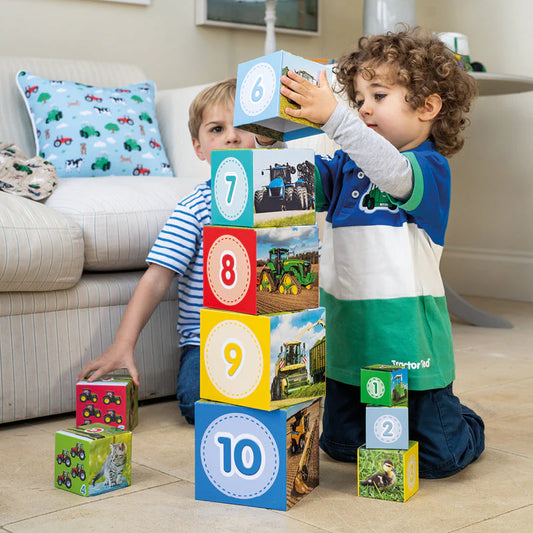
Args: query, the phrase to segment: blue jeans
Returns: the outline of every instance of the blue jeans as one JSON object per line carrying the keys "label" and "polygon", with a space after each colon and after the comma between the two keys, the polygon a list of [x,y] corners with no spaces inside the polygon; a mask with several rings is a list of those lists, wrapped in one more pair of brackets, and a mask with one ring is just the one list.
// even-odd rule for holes
{"label": "blue jeans", "polygon": [[[421,478],[441,478],[450,476],[460,471],[478,458],[484,449],[484,423],[476,413],[462,404],[454,394],[450,383],[446,388],[423,391],[409,391],[408,396],[410,440],[419,441],[419,474]],[[320,447],[333,458],[340,461],[357,462],[357,448],[365,443],[365,404],[360,403],[360,388],[329,379],[326,382],[326,393],[323,422],[323,432],[320,438]]]}
{"label": "blue jeans", "polygon": [[194,404],[200,397],[200,347],[196,345],[183,345],[181,355],[180,364],[177,381],[177,397],[181,413],[189,424],[194,424]]}

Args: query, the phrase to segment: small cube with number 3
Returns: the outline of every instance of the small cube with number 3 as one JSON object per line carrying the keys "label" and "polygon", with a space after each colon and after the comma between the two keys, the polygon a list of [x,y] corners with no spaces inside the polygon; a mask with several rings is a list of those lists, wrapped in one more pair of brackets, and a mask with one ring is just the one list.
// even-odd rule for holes
{"label": "small cube with number 3", "polygon": [[211,153],[212,200],[212,224],[244,227],[295,226],[311,225],[315,223],[315,175],[314,152],[308,149],[259,149],[253,150],[242,149],[238,150],[216,150]]}

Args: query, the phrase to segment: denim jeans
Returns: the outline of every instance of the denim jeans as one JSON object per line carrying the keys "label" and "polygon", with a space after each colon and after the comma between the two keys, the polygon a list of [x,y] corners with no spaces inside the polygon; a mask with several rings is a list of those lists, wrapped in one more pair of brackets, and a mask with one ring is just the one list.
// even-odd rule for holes
{"label": "denim jeans", "polygon": [[[409,423],[409,438],[419,442],[419,474],[421,478],[441,478],[450,476],[460,471],[478,458],[484,449],[484,424],[481,418],[473,411],[460,403],[459,399],[453,394],[452,383],[445,388],[422,391],[408,391]],[[360,403],[360,388],[332,380],[326,380],[326,393],[323,422],[323,432],[320,438],[320,447],[333,458],[340,461],[353,462],[357,461],[357,448],[365,443],[365,404]]]}
{"label": "denim jeans", "polygon": [[182,350],[177,381],[177,397],[181,413],[189,424],[194,424],[194,404],[200,397],[200,347],[196,345],[183,345]]}

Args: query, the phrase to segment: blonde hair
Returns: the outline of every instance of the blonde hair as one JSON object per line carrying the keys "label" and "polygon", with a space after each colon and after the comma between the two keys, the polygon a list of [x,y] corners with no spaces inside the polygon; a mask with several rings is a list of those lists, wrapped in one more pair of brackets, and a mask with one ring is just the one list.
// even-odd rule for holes
{"label": "blonde hair", "polygon": [[203,89],[195,98],[189,108],[189,118],[188,125],[191,137],[198,140],[199,129],[202,122],[205,109],[210,106],[215,106],[219,104],[234,104],[236,89],[236,78],[229,78]]}
{"label": "blonde hair", "polygon": [[424,104],[426,98],[432,94],[438,94],[442,101],[442,108],[432,124],[431,136],[437,151],[446,156],[452,155],[462,149],[464,143],[463,130],[469,125],[469,121],[465,116],[477,94],[477,85],[475,79],[466,72],[456,57],[445,47],[444,43],[421,28],[360,38],[357,50],[344,56],[340,59],[336,68],[336,75],[341,87],[341,91],[345,91],[352,105],[355,105],[355,93],[354,80],[359,73],[366,80],[373,79],[376,68],[383,65],[391,68],[392,81],[408,89],[406,99],[412,109],[417,109]]}

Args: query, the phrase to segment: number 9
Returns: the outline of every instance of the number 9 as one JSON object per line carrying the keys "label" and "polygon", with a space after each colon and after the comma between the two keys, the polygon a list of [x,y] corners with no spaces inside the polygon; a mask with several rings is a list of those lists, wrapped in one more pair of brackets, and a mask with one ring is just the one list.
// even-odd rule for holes
{"label": "number 9", "polygon": [[235,339],[229,339],[223,347],[223,356],[226,363],[226,367],[227,373],[229,378],[235,378],[239,371],[243,362],[244,358],[244,351],[242,345]]}

